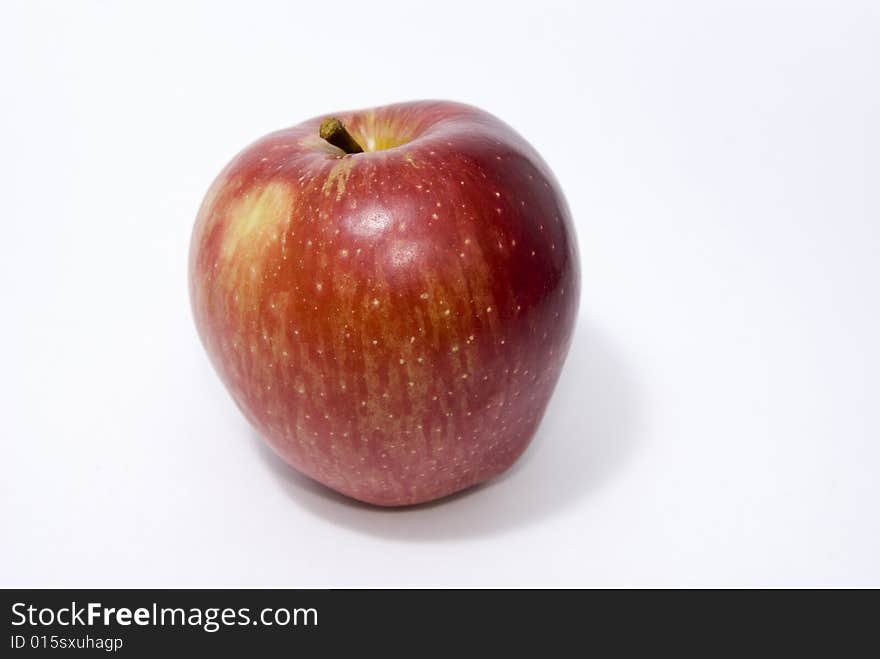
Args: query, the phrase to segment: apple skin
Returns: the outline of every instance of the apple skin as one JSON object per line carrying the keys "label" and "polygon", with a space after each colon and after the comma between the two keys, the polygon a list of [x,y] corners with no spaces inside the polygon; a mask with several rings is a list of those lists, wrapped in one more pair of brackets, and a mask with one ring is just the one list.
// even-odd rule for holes
{"label": "apple skin", "polygon": [[248,420],[286,462],[322,484],[356,499],[383,506],[413,505],[442,497],[497,476],[513,464],[533,438],[558,378],[571,340],[579,299],[579,262],[568,206],[549,168],[527,142],[500,120],[474,107],[444,101],[422,101],[335,114],[366,152],[349,155],[319,137],[320,117],[264,137],[241,152],[220,174],[203,200],[192,234],[189,271],[191,302],[197,329],[214,367]]}

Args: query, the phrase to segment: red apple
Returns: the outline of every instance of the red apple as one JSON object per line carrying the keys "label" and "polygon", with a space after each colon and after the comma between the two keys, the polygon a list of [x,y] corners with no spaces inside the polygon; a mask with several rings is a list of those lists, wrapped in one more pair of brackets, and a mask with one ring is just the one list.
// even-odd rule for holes
{"label": "red apple", "polygon": [[220,174],[205,197],[192,234],[189,290],[197,328],[212,362],[244,415],[287,463],[325,485],[359,500],[386,506],[413,504],[439,498],[494,477],[515,463],[533,437],[558,378],[571,340],[579,296],[579,262],[568,206],[551,172],[535,150],[506,124],[479,109],[451,102],[425,101],[342,113],[314,119],[267,136],[243,150]]}

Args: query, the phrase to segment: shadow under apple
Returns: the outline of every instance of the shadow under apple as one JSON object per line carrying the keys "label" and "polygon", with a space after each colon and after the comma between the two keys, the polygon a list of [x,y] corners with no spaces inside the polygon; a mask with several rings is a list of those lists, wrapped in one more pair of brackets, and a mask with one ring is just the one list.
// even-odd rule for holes
{"label": "shadow under apple", "polygon": [[273,453],[256,433],[251,433],[268,468],[297,505],[330,522],[365,534],[408,541],[431,541],[500,534],[546,518],[567,508],[578,505],[612,478],[633,454],[637,442],[639,410],[638,392],[628,365],[612,341],[591,324],[582,320],[577,327],[568,359],[545,416],[531,445],[517,463],[507,472],[492,481],[434,502],[403,508],[379,508],[347,498],[298,473]]}

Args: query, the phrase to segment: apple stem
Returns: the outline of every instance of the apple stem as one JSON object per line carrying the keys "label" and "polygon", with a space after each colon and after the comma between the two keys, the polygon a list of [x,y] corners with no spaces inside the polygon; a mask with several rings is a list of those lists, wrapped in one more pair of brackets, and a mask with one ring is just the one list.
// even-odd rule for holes
{"label": "apple stem", "polygon": [[330,117],[322,121],[319,131],[320,137],[335,146],[350,154],[363,152],[363,149],[347,130],[342,122],[338,119],[334,117]]}

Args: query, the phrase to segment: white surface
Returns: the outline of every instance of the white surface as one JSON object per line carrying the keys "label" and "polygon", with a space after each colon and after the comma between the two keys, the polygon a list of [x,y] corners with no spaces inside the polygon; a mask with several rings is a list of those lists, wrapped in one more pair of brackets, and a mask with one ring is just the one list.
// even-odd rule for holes
{"label": "white surface", "polygon": [[[4,3],[0,15],[0,179],[3,201],[0,494],[0,585],[297,585],[880,585],[880,293],[880,11],[876,2],[514,4],[373,2],[170,4],[135,10],[130,3]],[[345,503],[290,471],[262,448],[209,366],[190,319],[186,283],[188,239],[197,207],[213,175],[244,145],[266,132],[330,111],[425,97],[449,98],[479,105],[511,123],[541,151],[562,182],[577,222],[583,265],[582,315],[571,357],[538,437],[513,472],[492,485],[433,507],[384,512]],[[563,134],[554,127],[564,116],[577,127]],[[322,5],[337,7],[342,18],[327,21]]]}

